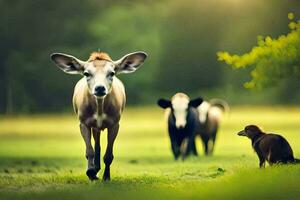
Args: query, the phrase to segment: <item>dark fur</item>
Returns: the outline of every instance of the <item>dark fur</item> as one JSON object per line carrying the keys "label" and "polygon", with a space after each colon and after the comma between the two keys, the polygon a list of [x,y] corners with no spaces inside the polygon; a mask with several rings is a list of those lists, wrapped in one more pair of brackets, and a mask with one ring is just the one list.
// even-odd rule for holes
{"label": "dark fur", "polygon": [[211,155],[213,152],[214,148],[219,125],[217,122],[213,121],[210,121],[207,117],[205,123],[201,123],[198,119],[197,134],[198,135],[199,135],[202,141],[204,148],[205,155]]}
{"label": "dark fur", "polygon": [[245,127],[245,129],[239,132],[238,135],[248,137],[252,142],[252,146],[257,154],[259,158],[259,164],[260,168],[265,166],[265,161],[266,161],[271,165],[279,163],[285,164],[292,163],[299,163],[299,160],[294,158],[293,152],[292,149],[286,139],[280,135],[274,134],[270,134],[264,133],[261,129],[254,125],[249,125]]}
{"label": "dark fur", "polygon": [[[175,159],[177,159],[180,155],[181,154],[183,159],[190,154],[197,155],[197,152],[195,144],[195,132],[197,124],[197,113],[195,109],[195,108],[190,107],[188,113],[187,118],[187,122],[186,126],[182,129],[178,129],[175,125],[175,118],[173,112],[170,113],[168,120],[168,127],[169,135],[171,143],[172,151],[174,155]],[[182,147],[184,140],[186,140],[187,144],[186,149],[181,149],[185,147]]]}
{"label": "dark fur", "polygon": [[181,129],[178,129],[175,125],[176,121],[175,117],[173,113],[172,103],[168,100],[161,99],[158,101],[158,105],[163,108],[171,108],[171,111],[168,117],[168,129],[171,145],[172,152],[176,160],[181,156],[183,160],[190,154],[197,155],[197,152],[195,144],[195,132],[198,125],[198,113],[196,109],[194,108],[201,104],[203,100],[199,98],[198,99],[192,100],[190,101],[188,109],[187,118],[187,122],[185,127]]}
{"label": "dark fur", "polygon": [[206,155],[211,155],[213,152],[215,145],[216,138],[220,123],[219,121],[215,121],[210,119],[209,116],[209,110],[210,108],[215,107],[216,107],[220,108],[223,112],[227,112],[229,111],[229,107],[227,103],[223,100],[219,99],[213,99],[209,101],[210,107],[208,110],[207,114],[206,115],[206,121],[204,122],[198,122],[197,133],[201,138],[203,143],[205,154]]}

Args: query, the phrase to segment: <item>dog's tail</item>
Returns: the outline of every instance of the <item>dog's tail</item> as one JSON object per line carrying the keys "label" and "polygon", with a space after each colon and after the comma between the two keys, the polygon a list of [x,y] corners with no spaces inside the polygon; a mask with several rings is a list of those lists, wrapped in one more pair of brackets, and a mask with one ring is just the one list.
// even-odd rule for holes
{"label": "dog's tail", "polygon": [[211,99],[209,102],[211,106],[211,107],[215,107],[214,106],[219,108],[225,113],[229,113],[230,109],[230,108],[227,102],[221,99],[213,98],[215,99]]}
{"label": "dog's tail", "polygon": [[294,163],[296,164],[300,164],[300,159],[294,158]]}

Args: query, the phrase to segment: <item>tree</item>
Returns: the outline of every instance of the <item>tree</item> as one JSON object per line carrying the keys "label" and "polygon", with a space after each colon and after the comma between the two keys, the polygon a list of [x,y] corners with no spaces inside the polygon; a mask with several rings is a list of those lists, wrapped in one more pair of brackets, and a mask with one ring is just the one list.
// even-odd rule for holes
{"label": "tree", "polygon": [[57,109],[58,105],[63,105],[62,99],[66,99],[66,103],[70,101],[67,95],[72,92],[72,88],[76,77],[72,78],[73,82],[69,81],[59,72],[55,69],[49,59],[49,54],[55,51],[71,52],[72,50],[80,53],[92,38],[87,31],[86,22],[90,20],[96,12],[94,0],[85,1],[89,3],[82,4],[80,0],[68,0],[59,3],[47,0],[41,1],[29,0],[27,1],[0,1],[0,20],[1,26],[0,37],[1,39],[0,52],[1,57],[0,62],[0,112],[11,114],[18,112],[29,112],[39,110],[47,111]]}
{"label": "tree", "polygon": [[245,88],[264,88],[269,86],[274,85],[285,79],[293,77],[300,77],[300,21],[294,21],[294,13],[289,13],[287,17],[291,20],[289,24],[290,32],[286,35],[282,35],[275,39],[274,39],[269,36],[265,37],[259,36],[257,46],[254,46],[251,51],[242,55],[232,55],[227,52],[218,52],[217,55],[219,61],[223,61],[235,69],[250,68],[254,68],[251,72],[252,80],[245,83]]}

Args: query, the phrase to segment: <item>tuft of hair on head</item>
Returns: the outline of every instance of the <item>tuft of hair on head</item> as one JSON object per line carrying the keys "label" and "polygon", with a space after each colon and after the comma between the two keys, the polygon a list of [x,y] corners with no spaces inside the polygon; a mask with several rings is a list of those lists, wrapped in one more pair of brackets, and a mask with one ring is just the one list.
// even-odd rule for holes
{"label": "tuft of hair on head", "polygon": [[88,62],[98,60],[103,60],[112,62],[112,59],[111,58],[107,53],[98,51],[99,52],[93,52],[90,56],[88,60]]}

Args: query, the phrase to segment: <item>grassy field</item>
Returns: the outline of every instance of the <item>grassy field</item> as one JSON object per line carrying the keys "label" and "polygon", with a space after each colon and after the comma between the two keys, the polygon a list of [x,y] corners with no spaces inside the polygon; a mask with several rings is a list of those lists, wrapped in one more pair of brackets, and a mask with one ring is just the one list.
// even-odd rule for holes
{"label": "grassy field", "polygon": [[[236,136],[237,132],[247,124],[252,123],[261,125],[265,130],[280,133],[286,137],[294,150],[295,157],[300,157],[300,108],[268,107],[243,107],[233,108],[230,114],[224,118],[218,137],[214,156],[204,158],[200,139],[196,142],[201,156],[190,158],[184,162],[180,161],[174,161],[171,154],[163,111],[158,108],[127,108],[122,118],[121,127],[115,146],[115,159],[112,165],[112,182],[106,182],[98,181],[90,182],[85,175],[86,162],[84,157],[85,147],[78,128],[78,123],[74,114],[62,115],[54,115],[22,116],[9,118],[4,116],[0,117],[0,199],[23,199],[90,199],[94,198],[101,199],[211,199],[215,200],[222,199],[300,199],[300,165],[279,166],[258,169],[258,160],[251,147],[250,140]],[[105,150],[106,132],[101,134],[102,152]],[[104,171],[100,170],[100,177]]]}

